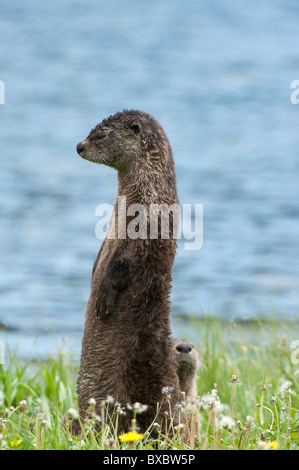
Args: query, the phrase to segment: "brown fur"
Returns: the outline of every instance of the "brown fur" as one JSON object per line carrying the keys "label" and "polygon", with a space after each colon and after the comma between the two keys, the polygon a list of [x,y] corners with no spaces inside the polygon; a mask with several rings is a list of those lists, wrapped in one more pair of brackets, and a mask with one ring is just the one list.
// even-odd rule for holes
{"label": "brown fur", "polygon": [[[168,239],[161,239],[161,228],[159,219],[159,238],[155,240],[131,239],[118,239],[117,232],[115,239],[105,238],[94,265],[91,286],[91,292],[87,307],[83,337],[80,368],[77,385],[79,409],[86,411],[90,397],[96,399],[96,413],[100,413],[100,403],[110,395],[123,405],[137,402],[148,405],[148,410],[138,416],[138,426],[143,433],[155,420],[160,422],[164,412],[169,410],[162,393],[163,387],[172,387],[172,403],[178,403],[180,394],[170,335],[170,307],[171,273],[176,250],[176,242],[172,236]],[[177,202],[176,179],[171,147],[163,130],[157,121],[149,115],[138,111],[123,111],[108,118],[94,128],[86,139],[77,146],[78,153],[85,159],[114,167],[118,172],[118,196],[125,196],[127,205],[138,203],[148,207],[152,203],[170,205]],[[126,431],[130,428],[132,415],[128,410],[125,416],[120,416],[119,431]],[[117,199],[114,207],[117,221],[119,207]],[[161,410],[157,418],[157,403],[161,404]],[[126,217],[126,227],[131,219]]]}

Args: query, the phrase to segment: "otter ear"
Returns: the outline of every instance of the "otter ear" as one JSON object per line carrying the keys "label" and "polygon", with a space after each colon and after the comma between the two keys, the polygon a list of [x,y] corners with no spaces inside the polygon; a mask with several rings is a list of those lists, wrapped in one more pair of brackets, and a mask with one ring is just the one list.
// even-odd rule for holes
{"label": "otter ear", "polygon": [[133,131],[136,135],[137,134],[141,133],[141,127],[139,123],[135,122],[133,122],[130,126],[130,127]]}

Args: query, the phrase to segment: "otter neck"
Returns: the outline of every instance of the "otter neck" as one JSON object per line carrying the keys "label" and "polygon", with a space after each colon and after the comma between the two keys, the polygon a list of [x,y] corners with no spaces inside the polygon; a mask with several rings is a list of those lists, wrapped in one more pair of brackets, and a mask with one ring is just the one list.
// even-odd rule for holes
{"label": "otter neck", "polygon": [[165,173],[167,174],[172,173],[171,169],[148,167],[144,166],[139,168],[135,168],[134,171],[130,171],[122,173],[118,172],[118,196],[126,197],[127,206],[133,204],[141,204],[148,207],[152,204],[160,204],[162,203],[170,205],[178,202],[176,191],[176,184],[175,175],[171,184],[165,182]]}

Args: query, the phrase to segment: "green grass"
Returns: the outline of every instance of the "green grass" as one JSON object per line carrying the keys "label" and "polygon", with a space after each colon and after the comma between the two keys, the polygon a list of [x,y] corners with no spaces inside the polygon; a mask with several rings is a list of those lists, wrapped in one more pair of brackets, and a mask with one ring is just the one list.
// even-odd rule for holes
{"label": "green grass", "polygon": [[[193,339],[204,362],[204,368],[198,372],[198,401],[186,412],[182,406],[182,414],[189,413],[187,428],[178,430],[174,437],[165,436],[167,430],[162,426],[160,437],[155,444],[159,449],[258,449],[267,443],[276,443],[277,449],[296,449],[298,444],[299,406],[299,367],[297,363],[296,350],[292,349],[291,342],[299,338],[299,328],[295,325],[282,325],[274,322],[267,324],[259,322],[244,326],[233,322],[223,323],[207,319],[193,324]],[[102,410],[100,432],[96,435],[94,424],[98,419],[92,416],[79,437],[72,436],[67,425],[63,428],[62,421],[70,409],[76,409],[76,397],[75,388],[78,364],[68,355],[58,353],[44,361],[35,360],[24,362],[14,356],[6,357],[6,364],[0,367],[0,448],[9,450],[54,449],[58,450],[118,449],[132,448],[150,450],[154,444],[146,439],[146,435],[136,442],[120,442],[117,438],[117,430],[110,426],[105,406]],[[192,424],[193,414],[198,414],[200,421],[200,433],[195,438]],[[136,417],[138,427],[138,413]]]}

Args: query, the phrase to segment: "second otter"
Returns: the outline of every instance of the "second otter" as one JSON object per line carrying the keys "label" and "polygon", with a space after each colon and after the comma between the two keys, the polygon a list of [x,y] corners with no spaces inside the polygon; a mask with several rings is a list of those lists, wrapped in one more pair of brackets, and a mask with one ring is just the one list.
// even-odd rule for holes
{"label": "second otter", "polygon": [[196,400],[197,394],[197,372],[202,364],[199,358],[198,353],[194,346],[190,341],[180,338],[173,338],[173,351],[174,355],[177,365],[177,374],[178,374],[180,390],[186,394],[186,402],[192,402]]}
{"label": "second otter", "polygon": [[[145,431],[155,420],[159,422],[169,408],[162,393],[164,388],[172,387],[172,404],[178,403],[180,398],[178,380],[170,335],[170,293],[172,277],[171,273],[176,250],[176,242],[173,232],[174,219],[170,217],[168,238],[161,237],[161,216],[158,220],[158,238],[128,237],[128,230],[133,214],[124,213],[117,198],[114,208],[115,219],[110,223],[115,229],[115,238],[106,237],[99,252],[93,268],[90,296],[87,307],[83,337],[80,368],[77,385],[79,409],[84,410],[88,409],[88,402],[92,397],[96,402],[96,412],[100,412],[101,403],[109,395],[123,405],[131,405],[137,401],[148,406],[147,411],[138,416],[138,424],[141,431]],[[150,207],[164,204],[169,207],[177,203],[176,180],[172,151],[165,133],[159,123],[151,115],[138,111],[123,111],[108,118],[94,128],[86,139],[77,145],[77,151],[82,158],[113,167],[118,171],[118,198],[124,196],[127,208],[139,203],[150,212]],[[119,430],[127,431],[131,424],[132,415],[128,411],[125,416],[120,416]],[[147,218],[146,223],[146,235],[150,234]],[[157,402],[161,408],[157,417]],[[126,221],[122,227],[118,220]]]}

